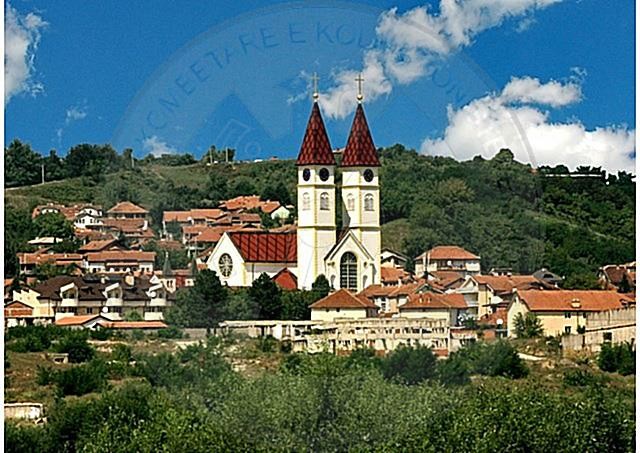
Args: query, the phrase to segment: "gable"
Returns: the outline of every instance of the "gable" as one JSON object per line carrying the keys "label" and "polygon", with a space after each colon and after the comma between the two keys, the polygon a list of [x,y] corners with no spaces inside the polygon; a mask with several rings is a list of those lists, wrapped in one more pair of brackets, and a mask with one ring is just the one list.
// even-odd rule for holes
{"label": "gable", "polygon": [[365,258],[370,261],[374,261],[374,259],[361,242],[355,237],[354,233],[350,230],[331,248],[325,257],[325,262],[329,262],[336,261],[337,256],[341,256],[348,251],[353,253],[360,258]]}

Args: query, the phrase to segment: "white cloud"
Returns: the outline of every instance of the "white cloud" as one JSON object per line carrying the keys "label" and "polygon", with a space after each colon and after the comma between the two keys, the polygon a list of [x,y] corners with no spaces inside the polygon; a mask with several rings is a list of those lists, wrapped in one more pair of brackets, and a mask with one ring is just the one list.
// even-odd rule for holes
{"label": "white cloud", "polygon": [[157,157],[167,154],[175,154],[179,151],[173,147],[169,145],[158,137],[154,135],[143,140],[143,151]]}
{"label": "white cloud", "polygon": [[[469,45],[477,34],[485,30],[499,25],[507,18],[524,16],[531,18],[530,14],[535,10],[544,8],[562,0],[440,0],[439,13],[432,13],[428,6],[419,6],[400,15],[396,7],[381,14],[376,29],[376,48],[365,50],[362,67],[365,79],[365,97],[371,100],[391,92],[394,84],[409,84],[431,72],[436,61]],[[360,70],[346,69],[333,74],[334,86],[321,96],[322,105],[326,113],[333,117],[341,118],[352,112],[356,104],[355,97],[356,88],[353,79]]]}
{"label": "white cloud", "polygon": [[[581,94],[580,87],[573,82],[562,83],[554,81],[545,84],[526,76],[520,79],[512,79],[501,93],[493,94],[474,100],[458,110],[448,107],[448,124],[441,138],[423,140],[420,151],[425,154],[454,156],[458,159],[468,159],[478,155],[491,159],[500,148],[510,148],[517,160],[535,165],[554,165],[563,164],[573,168],[583,165],[599,166],[611,172],[622,170],[634,172],[635,130],[623,125],[599,127],[590,130],[577,120],[560,123],[550,121],[548,112],[541,110],[540,103],[555,107],[579,101]],[[550,95],[558,96],[555,100]]]}
{"label": "white cloud", "polygon": [[65,124],[68,124],[74,121],[82,120],[82,119],[86,118],[87,114],[87,110],[86,106],[71,106],[66,112]]}
{"label": "white cloud", "polygon": [[21,15],[10,4],[6,4],[5,15],[5,107],[13,96],[22,92],[34,95],[42,92],[44,88],[42,84],[33,80],[35,55],[40,39],[40,32],[47,24],[41,17],[33,13],[29,13],[25,16]]}

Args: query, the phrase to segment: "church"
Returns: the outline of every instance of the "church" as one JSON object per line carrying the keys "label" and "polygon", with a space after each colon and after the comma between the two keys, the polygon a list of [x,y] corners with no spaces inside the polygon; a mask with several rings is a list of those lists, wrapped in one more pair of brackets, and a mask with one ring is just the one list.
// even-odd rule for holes
{"label": "church", "polygon": [[[379,182],[380,163],[367,122],[362,104],[361,84],[358,95],[358,103],[348,139],[340,163],[336,162],[318,103],[318,93],[314,92],[312,110],[297,159],[297,227],[295,232],[241,231],[226,232],[216,246],[207,261],[208,268],[216,272],[224,284],[233,287],[248,286],[264,272],[278,280],[282,278],[301,289],[310,289],[317,277],[324,274],[334,289],[347,289],[356,293],[371,285],[380,283],[381,265],[380,195]],[[341,213],[341,225],[337,224],[338,208]],[[336,182],[339,175],[341,183]]]}

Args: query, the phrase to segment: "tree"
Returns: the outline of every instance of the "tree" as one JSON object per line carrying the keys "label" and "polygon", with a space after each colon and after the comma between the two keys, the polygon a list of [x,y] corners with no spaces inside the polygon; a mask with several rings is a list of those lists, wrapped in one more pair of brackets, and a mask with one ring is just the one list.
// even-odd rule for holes
{"label": "tree", "polygon": [[312,299],[311,303],[316,301],[327,296],[331,290],[331,286],[327,278],[321,273],[316,279],[312,285],[311,291],[312,293]]}
{"label": "tree", "polygon": [[248,289],[248,296],[259,308],[259,313],[260,319],[271,320],[281,319],[282,309],[281,292],[276,283],[266,273],[262,273],[252,284],[251,288]]}
{"label": "tree", "polygon": [[37,216],[34,222],[36,233],[40,237],[52,237],[64,239],[71,239],[74,235],[74,229],[73,224],[69,221],[60,213],[48,213]]}
{"label": "tree", "polygon": [[70,149],[65,159],[65,164],[68,174],[76,176],[87,176],[97,180],[101,179],[105,174],[113,172],[119,169],[120,165],[120,158],[115,150],[109,145],[101,145],[81,144],[75,146]]}
{"label": "tree", "polygon": [[515,324],[515,331],[518,338],[533,338],[540,337],[543,333],[543,329],[541,321],[534,313],[528,312],[523,316],[521,312],[517,314],[514,320]]}
{"label": "tree", "polygon": [[179,291],[177,297],[176,306],[178,313],[172,314],[173,319],[178,319],[182,321],[186,327],[203,328],[211,329],[216,327],[219,322],[223,320],[225,306],[228,299],[228,289],[222,285],[215,271],[206,269],[199,272],[195,277],[194,286],[186,290]]}
{"label": "tree", "polygon": [[9,146],[5,148],[5,187],[11,187],[35,184],[41,182],[41,172],[42,156],[38,153],[32,150],[30,144],[22,143],[19,139],[14,139]]}
{"label": "tree", "polygon": [[412,385],[419,383],[432,378],[436,375],[436,358],[431,349],[423,346],[419,346],[415,348],[402,346],[390,353],[382,363],[382,369],[384,377],[388,379],[396,379],[405,384]]}
{"label": "tree", "polygon": [[33,222],[29,213],[6,205],[4,213],[5,214],[4,235],[4,257],[5,273],[6,277],[10,277],[17,276],[19,272],[19,265],[17,253],[28,251],[29,247],[27,241],[33,238],[35,234]]}

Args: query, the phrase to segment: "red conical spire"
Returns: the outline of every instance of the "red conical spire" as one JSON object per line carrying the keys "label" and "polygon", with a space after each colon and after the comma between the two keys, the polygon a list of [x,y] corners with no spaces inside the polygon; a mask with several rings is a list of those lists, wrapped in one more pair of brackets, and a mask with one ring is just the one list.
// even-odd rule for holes
{"label": "red conical spire", "polygon": [[381,165],[371,136],[362,105],[359,103],[357,107],[350,133],[341,163],[341,167],[350,167],[363,166],[376,167]]}
{"label": "red conical spire", "polygon": [[317,102],[314,102],[311,113],[296,164],[299,165],[336,165],[329,140]]}

